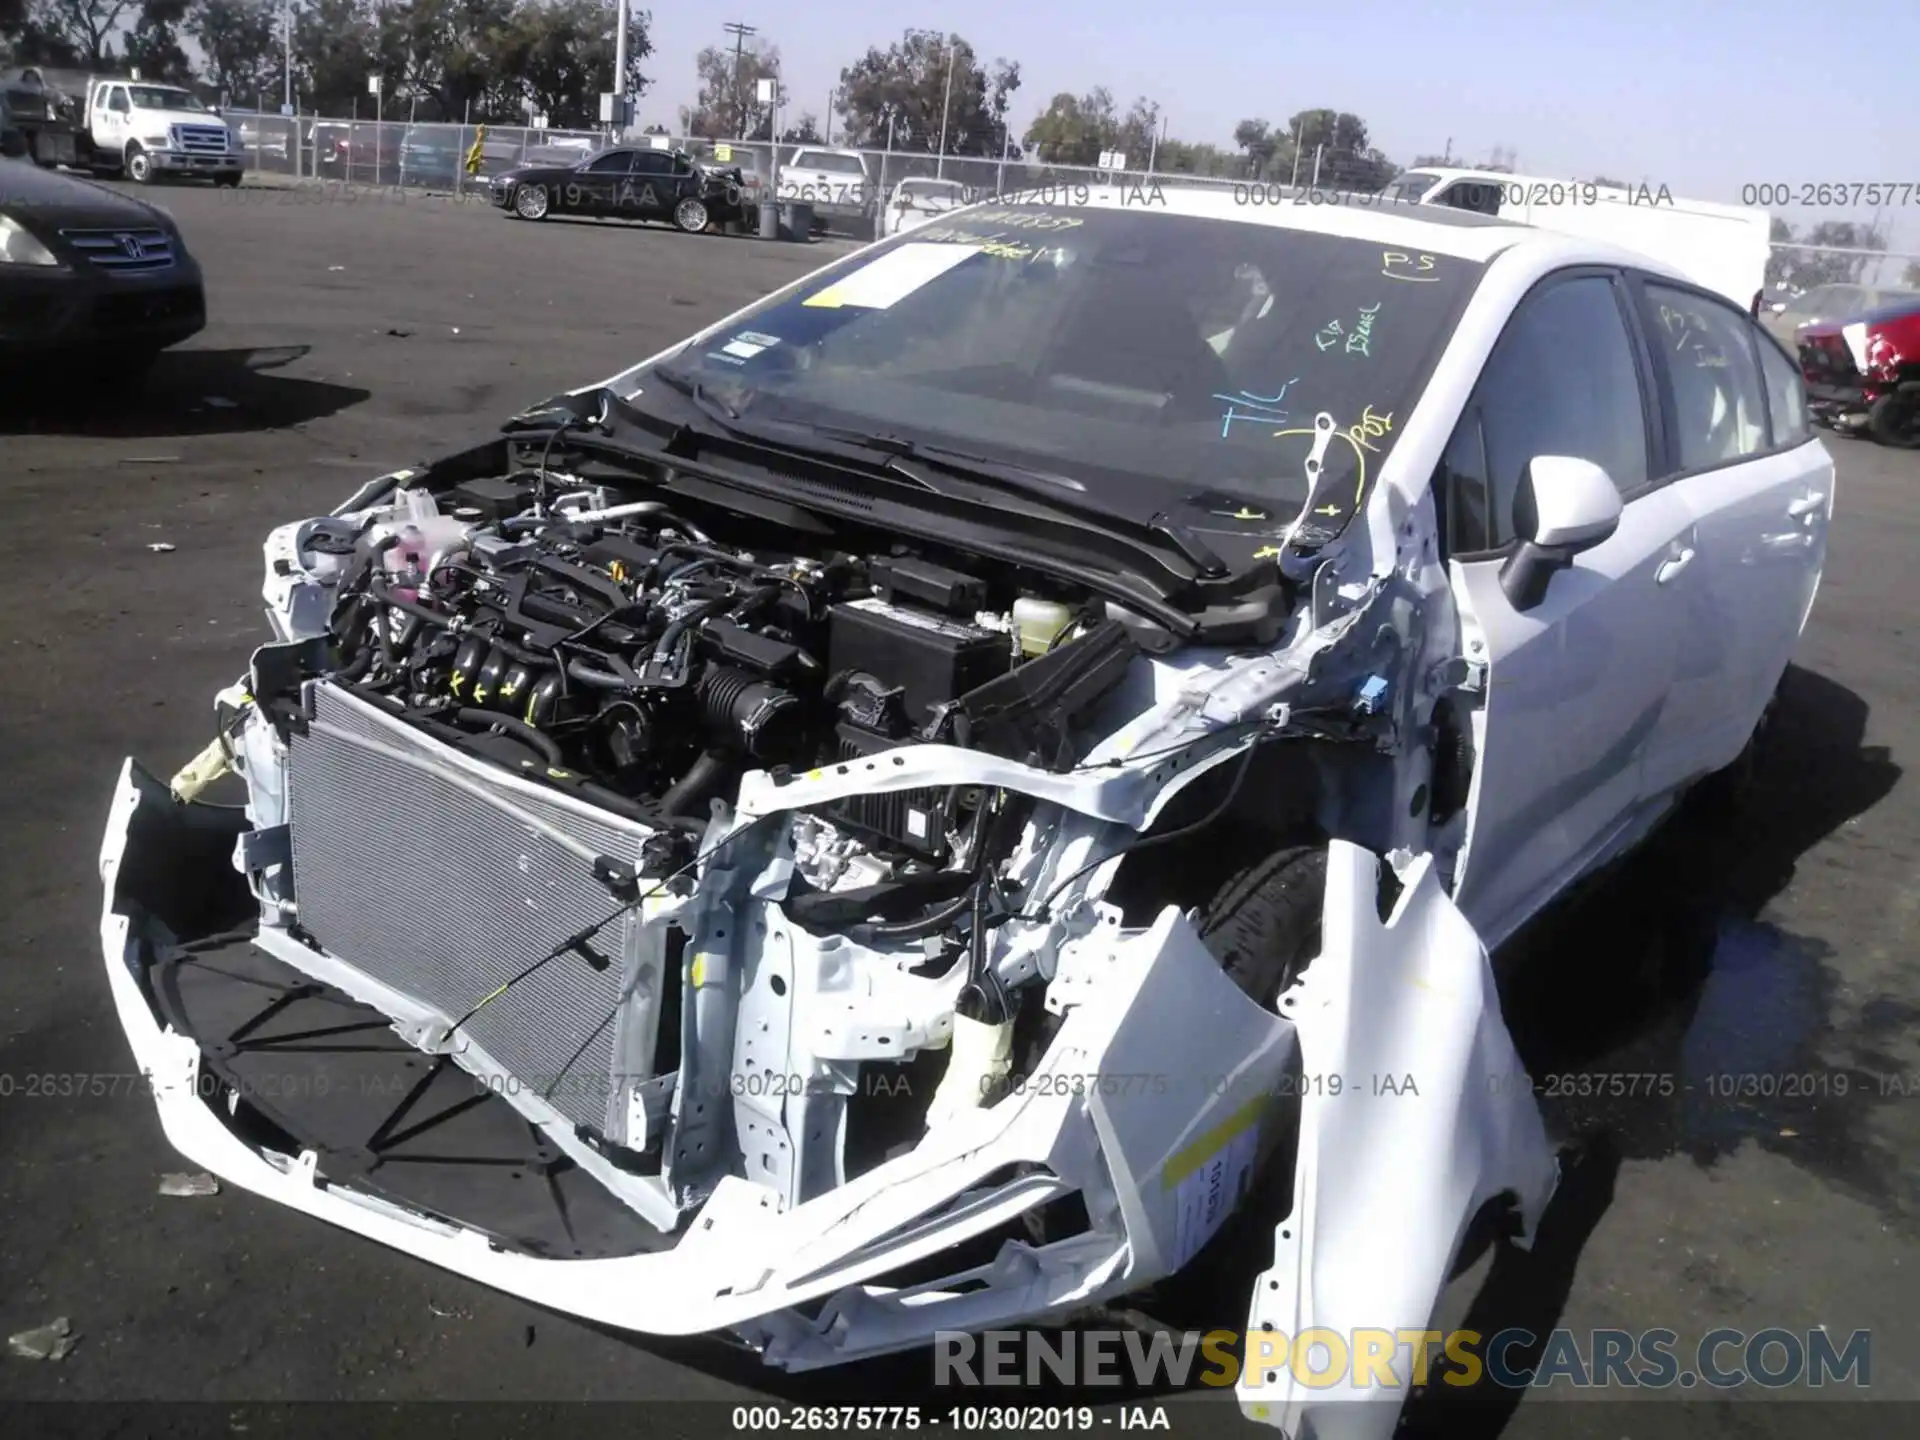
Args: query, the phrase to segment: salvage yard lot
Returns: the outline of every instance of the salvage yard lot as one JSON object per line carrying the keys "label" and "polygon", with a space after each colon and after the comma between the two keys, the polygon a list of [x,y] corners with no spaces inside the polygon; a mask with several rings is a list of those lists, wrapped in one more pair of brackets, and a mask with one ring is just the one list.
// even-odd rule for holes
{"label": "salvage yard lot", "polygon": [[[137,1084],[46,1086],[45,1077],[124,1077],[131,1063],[100,974],[96,853],[113,773],[128,752],[168,775],[209,738],[212,700],[261,637],[259,543],[271,525],[327,510],[369,476],[481,438],[520,404],[612,373],[844,251],[845,245],[784,246],[593,222],[514,223],[476,202],[162,190],[207,273],[210,328],[162,361],[145,396],[97,395],[86,410],[0,415],[0,605],[4,605],[0,912],[0,1334],[69,1316],[81,1345],[59,1364],[0,1359],[0,1398],[490,1400],[785,1398],[935,1406],[1014,1395],[934,1393],[925,1356],[793,1382],[699,1345],[636,1343],[564,1320],[229,1189],[214,1199],[157,1197],[160,1172],[180,1168]],[[1840,489],[1828,569],[1749,817],[1737,829],[1680,835],[1503,962],[1511,1024],[1559,1136],[1599,1136],[1569,1173],[1534,1255],[1476,1266],[1441,1319],[1481,1330],[1620,1327],[1873,1330],[1873,1395],[1920,1402],[1920,1242],[1920,812],[1909,771],[1920,757],[1920,456],[1832,438]],[[1545,1399],[1472,1413],[1417,1412],[1446,1434],[1620,1434],[1617,1413]],[[1799,1435],[1807,1415],[1747,1406],[1689,1424],[1691,1434]],[[1167,1318],[1209,1329],[1244,1325],[1240,1299]],[[1667,975],[1665,996],[1650,996],[1640,976]],[[1218,1403],[1210,1425],[1238,1428]]]}

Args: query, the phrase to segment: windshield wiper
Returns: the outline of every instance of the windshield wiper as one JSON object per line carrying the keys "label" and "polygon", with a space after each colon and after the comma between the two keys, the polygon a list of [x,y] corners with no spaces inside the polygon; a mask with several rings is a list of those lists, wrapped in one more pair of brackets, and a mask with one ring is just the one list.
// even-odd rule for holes
{"label": "windshield wiper", "polygon": [[[808,425],[810,431],[838,442],[939,468],[968,478],[981,479],[1029,492],[1065,489],[1084,496],[1087,486],[1069,477],[889,434],[821,425]],[[1229,574],[1229,566],[1191,528],[1162,513],[1154,516],[1143,528],[1171,543],[1204,577],[1215,578]],[[1104,520],[1120,518],[1103,509],[1099,513]],[[1050,493],[1042,498],[1055,499]]]}
{"label": "windshield wiper", "polygon": [[648,378],[655,380],[694,402],[703,412],[727,429],[735,431],[735,424],[741,417],[741,412],[710,393],[702,383],[666,369],[656,369],[648,373]]}
{"label": "windshield wiper", "polygon": [[1024,488],[1038,485],[1080,493],[1087,489],[1082,483],[1067,476],[1001,461],[977,454],[890,434],[814,423],[795,422],[799,427],[823,438],[860,449],[943,468],[970,478],[980,478]]}

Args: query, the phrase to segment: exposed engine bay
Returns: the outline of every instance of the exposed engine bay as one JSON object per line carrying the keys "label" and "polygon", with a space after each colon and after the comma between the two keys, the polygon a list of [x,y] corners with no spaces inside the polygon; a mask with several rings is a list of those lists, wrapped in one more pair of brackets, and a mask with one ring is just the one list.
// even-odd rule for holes
{"label": "exposed engine bay", "polygon": [[[234,1182],[547,1305],[651,1334],[730,1333],[782,1368],[807,1369],[928,1343],[934,1331],[1061,1319],[1184,1270],[1279,1155],[1309,1155],[1249,1326],[1293,1328],[1269,1297],[1311,1299],[1313,1204],[1377,1190],[1378,1164],[1429,1126],[1455,1137],[1407,1204],[1448,1210],[1511,1195],[1536,1216],[1555,1175],[1530,1092],[1482,1076],[1517,1067],[1472,933],[1405,836],[1426,823],[1428,770],[1405,764],[1416,702],[1408,580],[1310,571],[1282,605],[1263,595],[1197,642],[1090,584],[837,515],[832,524],[560,473],[499,442],[428,470],[383,477],[337,513],[283,526],[267,539],[264,596],[276,637],[218,700],[219,737],[167,785],[129,761],[103,847],[104,935],[116,1000],[176,1145]],[[241,1064],[283,1029],[359,1035],[405,1080],[397,1109],[358,1129],[263,1101]],[[1325,891],[1325,943],[1293,956],[1235,951],[1238,920],[1204,927],[1200,902],[1275,846]],[[414,1113],[448,1076],[476,1081],[520,1149],[427,1185],[442,1120]],[[1358,1301],[1417,1326],[1452,1243],[1396,1219],[1340,1251],[1400,1257]],[[1296,1081],[1358,1063],[1437,1076],[1429,1118],[1407,1099],[1369,1107]],[[206,887],[210,844],[251,923],[220,935],[164,897]],[[199,796],[229,770],[245,781],[245,806],[222,810]],[[540,1177],[559,1222],[535,1221],[522,1175]],[[1380,1032],[1352,1022],[1362,1004],[1401,1014]]]}
{"label": "exposed engine bay", "polygon": [[[328,628],[338,680],[437,730],[492,737],[491,752],[511,762],[538,759],[546,776],[648,824],[696,835],[705,830],[712,797],[731,794],[746,769],[809,770],[911,743],[953,744],[1058,768],[1075,759],[1074,723],[1125,676],[1147,622],[1130,626],[1084,595],[1036,594],[911,553],[786,555],[720,542],[655,501],[592,508],[590,496],[537,503],[538,476],[467,482],[441,497],[403,492],[388,519],[312,521],[293,541],[305,570],[332,588]],[[892,853],[938,861],[978,836],[979,795],[916,795],[843,803],[834,820]]]}

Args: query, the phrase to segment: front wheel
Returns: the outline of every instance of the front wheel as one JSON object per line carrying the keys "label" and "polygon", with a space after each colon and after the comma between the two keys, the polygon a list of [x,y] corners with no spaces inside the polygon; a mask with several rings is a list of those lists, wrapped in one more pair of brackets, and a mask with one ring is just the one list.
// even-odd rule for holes
{"label": "front wheel", "polygon": [[712,221],[706,203],[698,199],[689,197],[678,202],[672,215],[675,226],[684,232],[696,234],[705,232]]}
{"label": "front wheel", "polygon": [[241,185],[243,177],[242,171],[223,174],[218,174],[214,177],[216,188],[237,188]]}
{"label": "front wheel", "polygon": [[1200,937],[1228,977],[1251,998],[1269,1010],[1320,953],[1328,852],[1322,845],[1306,844],[1279,848],[1236,870],[1202,910]]}
{"label": "front wheel", "polygon": [[1897,392],[1878,398],[1869,409],[1867,427],[1877,442],[1893,448],[1910,449],[1920,448],[1920,393]]}
{"label": "front wheel", "polygon": [[513,209],[518,218],[534,221],[545,219],[550,211],[550,198],[546,187],[541,185],[527,185],[519,188],[515,193]]}
{"label": "front wheel", "polygon": [[154,182],[155,172],[151,156],[136,144],[130,144],[125,152],[124,169],[128,178],[138,184],[150,184]]}

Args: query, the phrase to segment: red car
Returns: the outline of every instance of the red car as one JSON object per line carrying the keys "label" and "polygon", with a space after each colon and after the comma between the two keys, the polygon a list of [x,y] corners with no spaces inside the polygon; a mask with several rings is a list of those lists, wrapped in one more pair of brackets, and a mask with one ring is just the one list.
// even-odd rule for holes
{"label": "red car", "polygon": [[1799,357],[1813,415],[1823,423],[1846,430],[1865,429],[1882,443],[1902,448],[1920,448],[1920,300],[1910,300],[1843,321],[1825,321],[1803,327],[1796,335]]}

